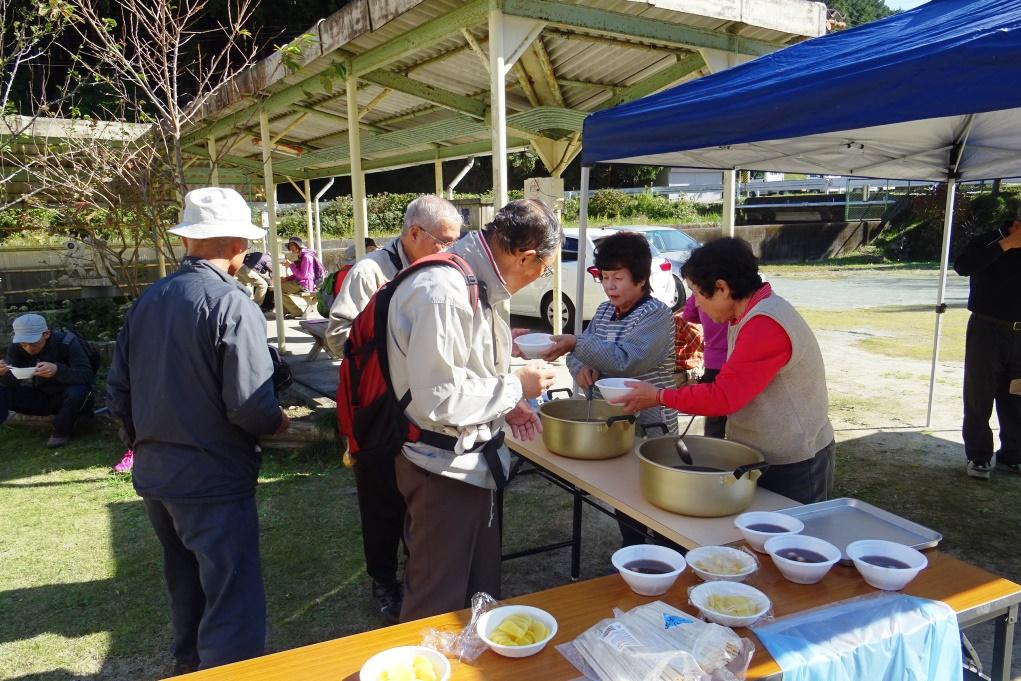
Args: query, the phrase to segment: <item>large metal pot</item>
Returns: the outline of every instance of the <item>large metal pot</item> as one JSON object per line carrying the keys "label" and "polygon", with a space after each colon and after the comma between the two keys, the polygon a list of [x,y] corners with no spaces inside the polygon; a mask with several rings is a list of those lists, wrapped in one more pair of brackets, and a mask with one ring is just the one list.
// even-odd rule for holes
{"label": "large metal pot", "polygon": [[[595,400],[575,399],[550,400],[538,407],[543,429],[543,442],[551,452],[570,458],[590,460],[608,459],[623,455],[632,450],[635,438],[635,416],[624,412],[622,408],[602,400]],[[550,393],[562,391],[570,392],[564,388]]]}
{"label": "large metal pot", "polygon": [[728,516],[742,512],[751,504],[757,487],[757,481],[768,466],[760,452],[748,446],[723,439],[689,435],[684,438],[693,461],[693,466],[685,466],[677,453],[676,444],[679,438],[675,436],[651,438],[638,445],[635,450],[639,459],[640,484],[643,495],[651,503],[665,510],[684,515],[704,517]]}

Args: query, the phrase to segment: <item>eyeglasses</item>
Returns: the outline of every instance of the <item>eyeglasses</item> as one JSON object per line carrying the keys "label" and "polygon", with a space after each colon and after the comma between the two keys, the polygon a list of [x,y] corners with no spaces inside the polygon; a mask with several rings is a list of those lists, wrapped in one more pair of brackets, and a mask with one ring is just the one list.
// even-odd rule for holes
{"label": "eyeglasses", "polygon": [[540,256],[536,255],[537,260],[538,260],[542,267],[542,270],[540,276],[542,278],[549,278],[553,276],[554,272],[553,268],[539,257]]}
{"label": "eyeglasses", "polygon": [[421,232],[426,235],[430,238],[441,247],[441,249],[445,250],[452,246],[457,240],[446,241],[442,240],[430,233],[425,229],[420,227]]}

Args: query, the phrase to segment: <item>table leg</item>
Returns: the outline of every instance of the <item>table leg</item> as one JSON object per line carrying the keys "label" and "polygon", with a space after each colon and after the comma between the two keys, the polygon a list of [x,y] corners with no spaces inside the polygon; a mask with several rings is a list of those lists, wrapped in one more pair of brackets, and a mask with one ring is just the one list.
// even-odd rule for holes
{"label": "table leg", "polygon": [[1011,677],[1011,669],[1012,663],[1014,630],[1018,614],[1018,605],[1015,604],[1008,609],[1007,613],[996,618],[994,634],[993,659],[990,675],[993,681],[1009,681]]}
{"label": "table leg", "polygon": [[582,491],[575,489],[573,497],[572,538],[571,561],[571,577],[573,581],[578,581],[580,574],[580,564],[582,512]]}

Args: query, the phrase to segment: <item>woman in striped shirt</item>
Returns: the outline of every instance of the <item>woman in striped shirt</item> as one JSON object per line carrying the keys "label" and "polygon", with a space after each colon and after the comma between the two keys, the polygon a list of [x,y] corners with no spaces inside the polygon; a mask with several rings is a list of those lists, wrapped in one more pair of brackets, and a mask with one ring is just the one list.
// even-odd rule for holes
{"label": "woman in striped shirt", "polygon": [[[566,360],[568,368],[581,390],[589,390],[601,377],[617,377],[633,378],[665,388],[673,388],[674,350],[674,325],[670,309],[662,302],[652,297],[649,283],[652,255],[647,241],[642,235],[632,232],[619,232],[602,240],[596,248],[595,263],[603,289],[609,300],[600,305],[590,323],[580,336],[567,334],[554,337],[554,346],[543,356],[548,362],[568,352]],[[660,405],[655,405],[638,413],[638,424],[664,423],[670,433],[677,433],[677,410]],[[625,545],[644,542],[644,535],[622,525],[621,529]],[[603,397],[595,386],[596,397]]]}

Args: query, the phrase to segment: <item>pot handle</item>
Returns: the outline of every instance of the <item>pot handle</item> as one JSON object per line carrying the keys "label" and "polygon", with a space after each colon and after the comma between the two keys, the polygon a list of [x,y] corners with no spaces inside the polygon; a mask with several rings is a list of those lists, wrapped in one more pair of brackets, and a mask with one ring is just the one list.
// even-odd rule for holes
{"label": "pot handle", "polygon": [[547,400],[551,401],[555,399],[553,396],[556,393],[564,392],[567,393],[567,397],[572,397],[574,392],[569,388],[561,388],[557,389],[551,389],[546,392]]}
{"label": "pot handle", "polygon": [[608,427],[612,426],[616,423],[625,421],[633,424],[636,419],[636,415],[632,414],[627,415],[622,415],[614,416],[607,418],[606,423]]}
{"label": "pot handle", "polygon": [[662,429],[664,435],[669,435],[669,430],[665,423],[661,422],[655,422],[653,423],[643,424],[639,424],[638,427],[641,431],[643,437],[648,437],[648,433],[649,429],[656,428]]}
{"label": "pot handle", "polygon": [[[733,474],[735,480],[739,480],[744,474],[753,472],[754,471],[760,471],[760,475],[770,467],[770,464],[766,462],[759,462],[754,464],[749,464],[740,466],[734,469]],[[753,480],[757,479],[757,476],[753,478],[750,474],[749,478]]]}

